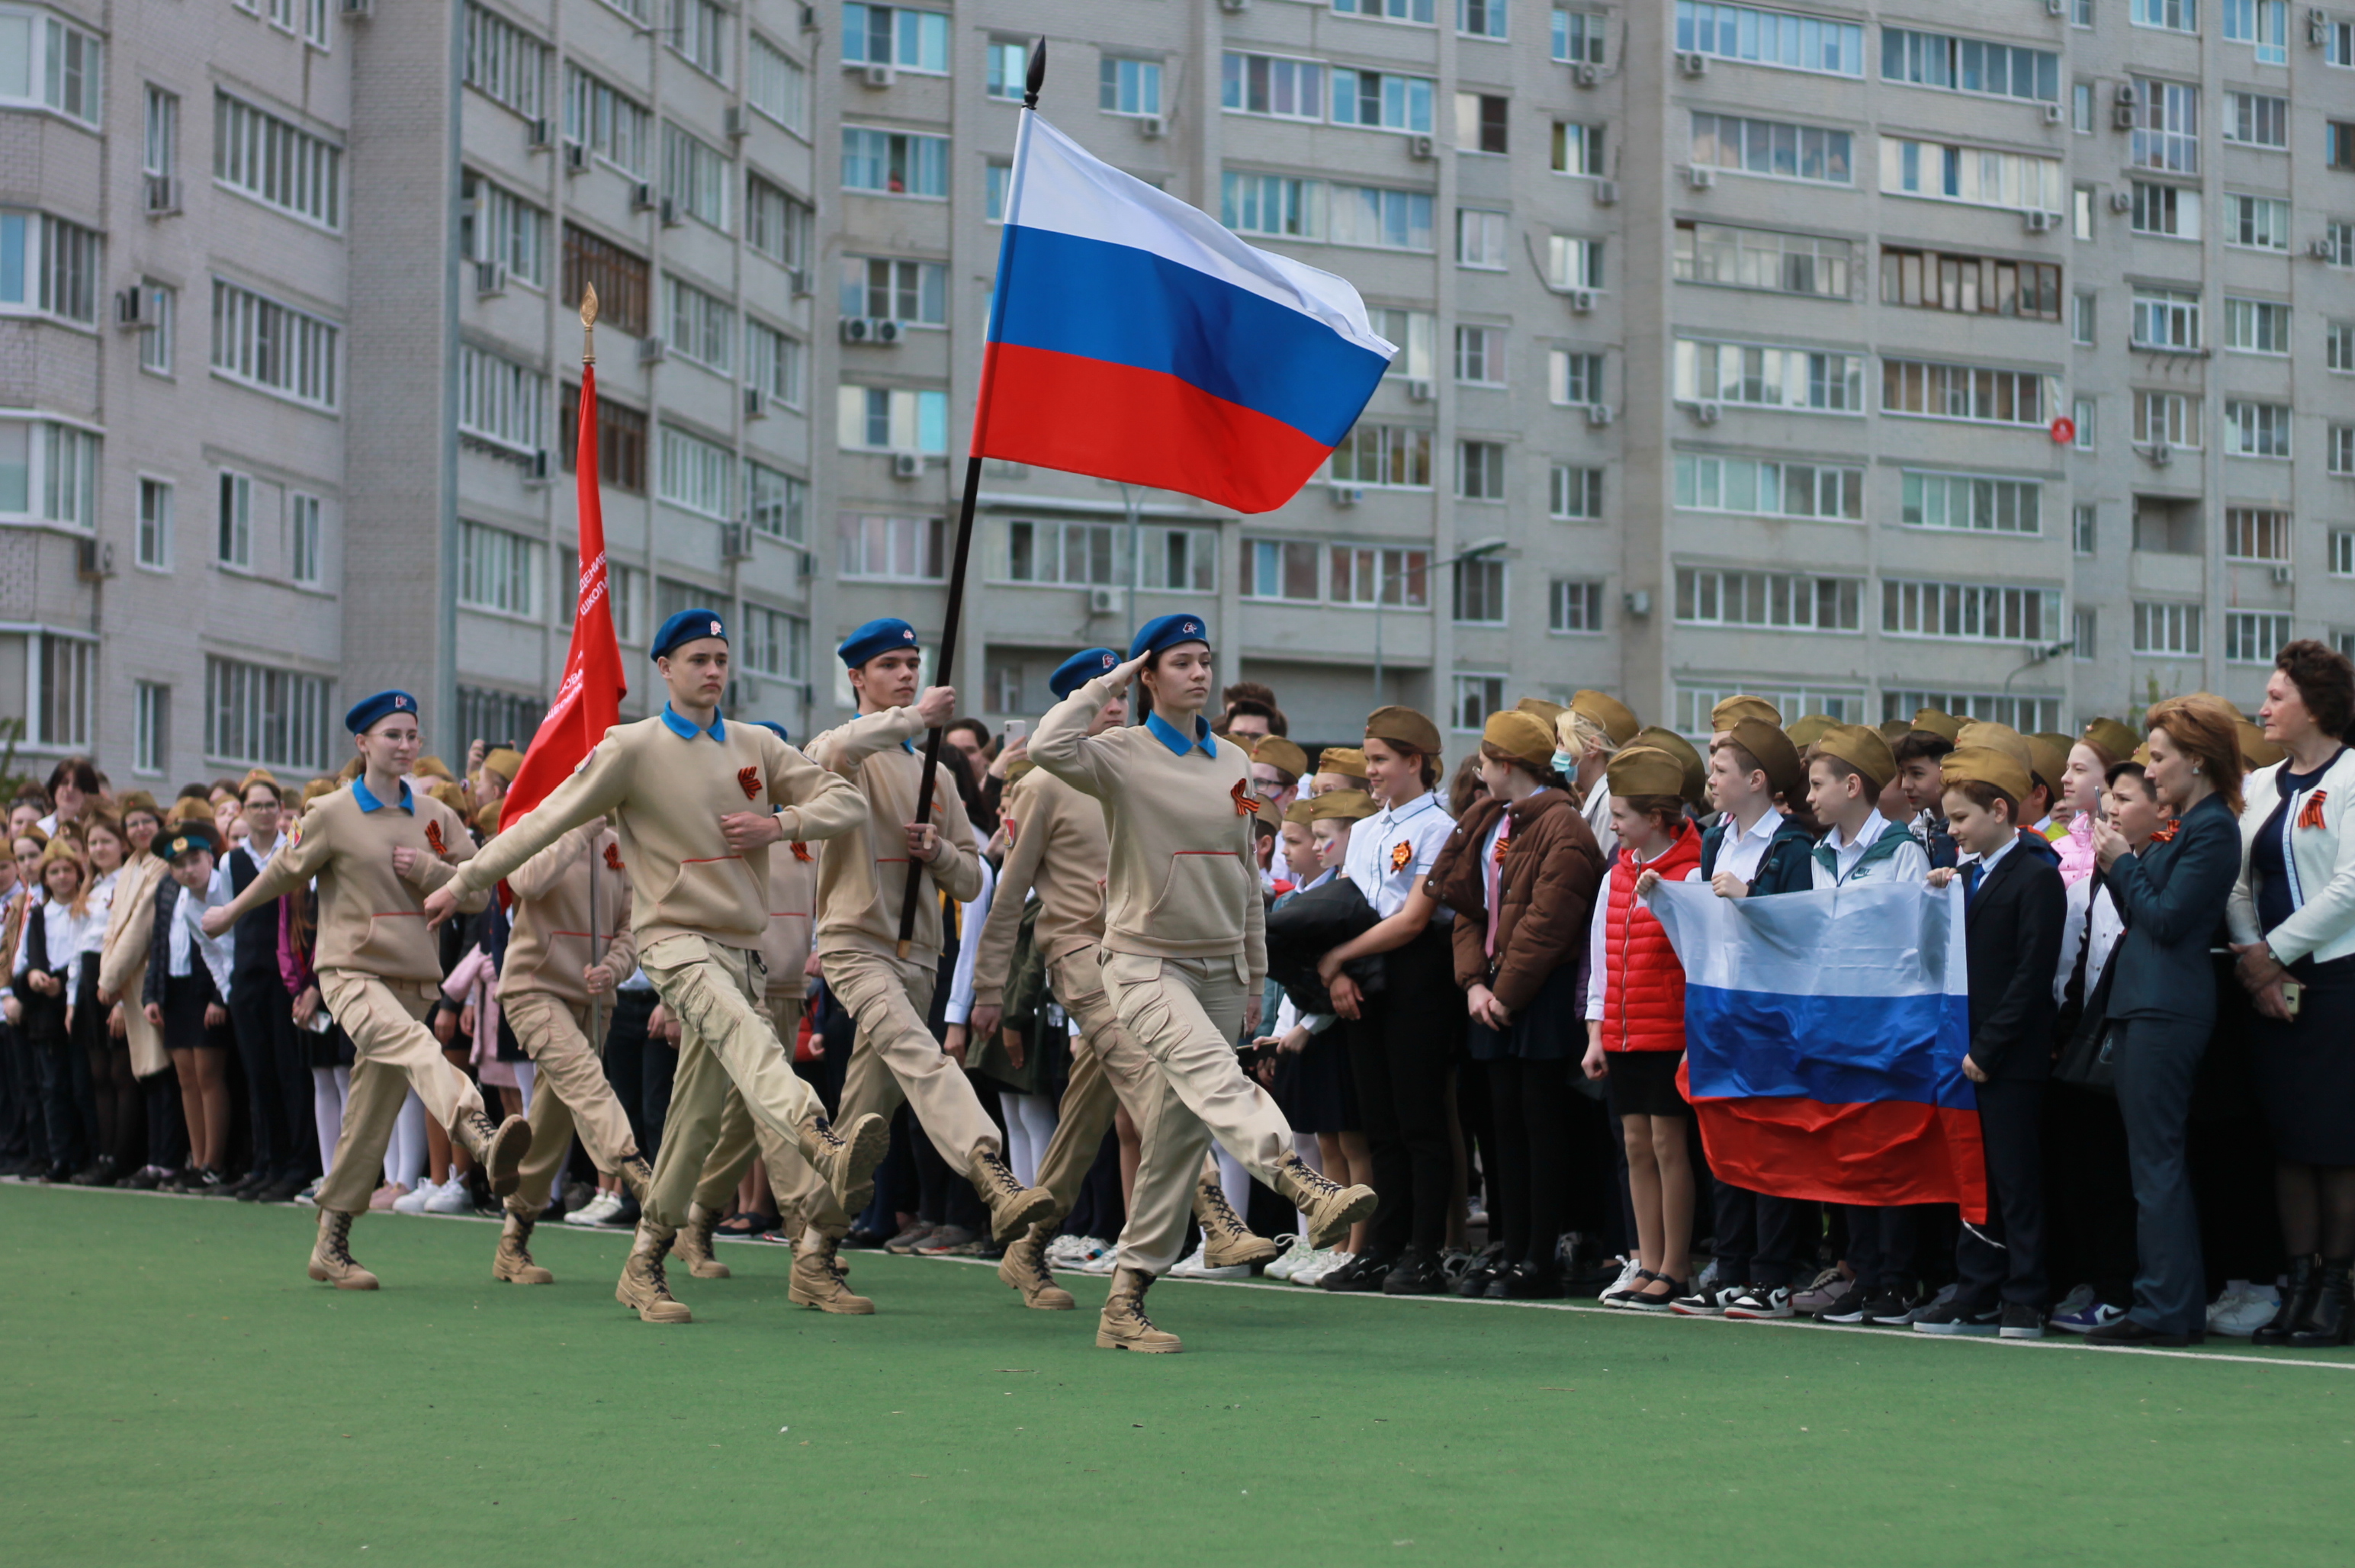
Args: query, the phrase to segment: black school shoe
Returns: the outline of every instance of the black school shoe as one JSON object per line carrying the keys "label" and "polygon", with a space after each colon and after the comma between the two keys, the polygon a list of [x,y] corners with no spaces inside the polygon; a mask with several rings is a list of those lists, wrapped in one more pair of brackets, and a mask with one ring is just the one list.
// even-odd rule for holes
{"label": "black school shoe", "polygon": [[2033,1339],[2045,1338],[2047,1329],[2047,1315],[2042,1309],[2023,1303],[2007,1302],[2002,1309],[1999,1337],[2009,1339]]}
{"label": "black school shoe", "polygon": [[2193,1333],[2167,1333],[2128,1317],[2088,1332],[2083,1338],[2089,1345],[2114,1348],[2182,1348],[2204,1341],[2204,1331]]}
{"label": "black school shoe", "polygon": [[1523,1300],[1561,1299],[1567,1292],[1560,1272],[1523,1262],[1501,1272],[1489,1285],[1486,1294],[1491,1299]]}
{"label": "black school shoe", "polygon": [[1972,1310],[1951,1299],[1922,1309],[1913,1315],[1913,1327],[1915,1331],[1934,1335],[1961,1335],[1989,1338],[1998,1333],[2007,1316],[1998,1309]]}
{"label": "black school shoe", "polygon": [[1383,1294],[1393,1296],[1437,1295],[1446,1293],[1449,1283],[1438,1260],[1428,1253],[1411,1248],[1402,1254],[1381,1280],[1380,1288]]}
{"label": "black school shoe", "polygon": [[1386,1277],[1397,1260],[1365,1254],[1354,1258],[1322,1276],[1317,1283],[1320,1289],[1337,1292],[1374,1292],[1381,1290]]}

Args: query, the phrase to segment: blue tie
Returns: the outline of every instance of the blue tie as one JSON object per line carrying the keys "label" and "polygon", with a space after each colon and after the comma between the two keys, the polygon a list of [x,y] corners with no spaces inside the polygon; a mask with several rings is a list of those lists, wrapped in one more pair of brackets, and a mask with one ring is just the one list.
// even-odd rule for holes
{"label": "blue tie", "polygon": [[1966,895],[1966,904],[1975,897],[1982,880],[1984,869],[1982,862],[1974,861],[1963,867]]}

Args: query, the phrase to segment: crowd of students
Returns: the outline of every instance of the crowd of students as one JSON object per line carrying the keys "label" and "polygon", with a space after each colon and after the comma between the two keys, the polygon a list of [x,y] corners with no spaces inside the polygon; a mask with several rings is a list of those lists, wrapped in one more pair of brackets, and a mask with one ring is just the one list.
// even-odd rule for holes
{"label": "crowd of students", "polygon": [[[2255,723],[2205,694],[2048,736],[1927,710],[1875,729],[1728,698],[1700,747],[1596,691],[1497,712],[1450,772],[1438,726],[1407,707],[1378,708],[1353,745],[1300,746],[1266,687],[1228,686],[1210,728],[1250,758],[1235,807],[1256,817],[1269,976],[1258,1019],[1232,1042],[1288,1120],[1298,1164],[1380,1201],[1328,1246],[1223,1145],[1194,1205],[1202,1243],[1172,1276],[1266,1275],[1327,1290],[1544,1299],[1583,1294],[1623,1310],[2033,1337],[2055,1328],[2108,1344],[2188,1344],[2212,1331],[2302,1346],[2347,1344],[2355,1318],[2355,837],[2343,821],[2355,795],[2355,667],[2318,642],[2284,649]],[[338,1145],[355,1053],[314,972],[316,892],[251,901],[219,937],[202,920],[253,885],[311,807],[359,773],[291,786],[264,772],[184,787],[167,807],[70,758],[11,805],[0,911],[9,977],[0,1049],[0,1175],[272,1202],[313,1202]],[[1649,901],[1659,880],[1700,881],[1729,900],[1956,877],[1965,883],[1973,1080],[1990,1202],[1983,1223],[1935,1204],[1880,1208],[1806,1202],[1715,1179],[1677,1073],[1685,1041],[1684,972]],[[889,1099],[890,1149],[840,1244],[937,1255],[1008,1254],[1002,1275],[1039,1306],[1054,1268],[1110,1273],[1146,1137],[1074,1043],[1073,931],[1099,914],[1057,908],[1040,850],[1057,818],[1024,734],[958,720],[942,752],[981,863],[941,883],[937,987],[898,982],[930,1008],[891,1064],[919,1104]],[[643,968],[591,984],[602,1072],[629,1125],[534,1154],[533,1214],[591,1225],[637,1226],[643,1161],[655,1161],[669,1116],[679,1034]],[[511,965],[507,899],[442,926],[433,1036],[496,1111],[549,1121],[538,1072],[498,996]],[[747,1121],[740,1147],[711,1155],[675,1246],[699,1278],[725,1277],[714,1238],[804,1239],[811,1195],[774,1191]],[[418,1213],[516,1213],[410,1091],[368,1206]],[[837,998],[810,942],[808,887],[768,980],[801,995],[794,1066],[829,1110],[841,1105],[860,1003]],[[475,742],[458,773],[423,757],[411,781],[489,840],[520,756]],[[1014,1199],[1040,1213],[1052,1187],[1060,1232],[1005,1247]]]}

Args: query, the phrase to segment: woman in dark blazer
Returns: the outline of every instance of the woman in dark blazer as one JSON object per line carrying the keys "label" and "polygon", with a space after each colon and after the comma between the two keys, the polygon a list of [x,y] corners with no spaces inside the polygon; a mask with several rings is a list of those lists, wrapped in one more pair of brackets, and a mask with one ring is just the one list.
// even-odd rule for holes
{"label": "woman in dark blazer", "polygon": [[2186,1157],[2186,1133],[2195,1078],[2216,1019],[2216,976],[2210,955],[2240,870],[2243,764],[2234,713],[2213,697],[2168,699],[2148,711],[2148,778],[2161,805],[2178,818],[2171,837],[2137,855],[2118,829],[2104,822],[2094,828],[2096,857],[2126,927],[2116,952],[2109,1009],[2117,1096],[2125,1125],[2137,1213],[2137,1267],[2132,1310],[2126,1317],[2086,1336],[2092,1344],[2184,1346],[2204,1337],[2206,1294],[2197,1211]]}

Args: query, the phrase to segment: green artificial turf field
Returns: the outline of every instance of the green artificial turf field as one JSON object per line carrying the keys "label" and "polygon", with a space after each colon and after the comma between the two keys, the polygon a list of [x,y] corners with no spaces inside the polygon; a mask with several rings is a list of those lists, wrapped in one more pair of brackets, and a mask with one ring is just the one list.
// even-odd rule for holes
{"label": "green artificial turf field", "polygon": [[1341,1297],[1295,1288],[1162,1284],[1152,1307],[1188,1351],[1158,1359],[1092,1349],[1103,1279],[1071,1278],[1079,1312],[1027,1313],[986,1267],[854,1253],[852,1283],[879,1300],[877,1317],[838,1319],[788,1307],[783,1248],[727,1246],[733,1281],[674,1280],[695,1325],[645,1327],[611,1299],[624,1238],[543,1228],[535,1250],[559,1283],[528,1290],[490,1281],[491,1225],[375,1215],[355,1226],[354,1252],[387,1282],[378,1294],[337,1293],[304,1278],[311,1211],[1,1185],[0,1563],[20,1564],[835,1563],[1780,1563],[2345,1564],[2355,1543],[2355,1355],[2139,1354],[1443,1301]]}

